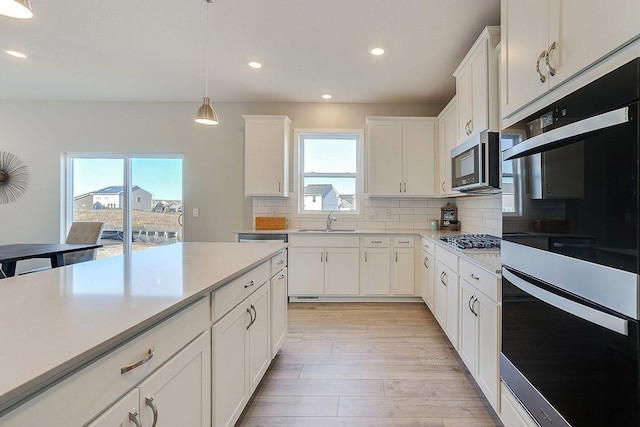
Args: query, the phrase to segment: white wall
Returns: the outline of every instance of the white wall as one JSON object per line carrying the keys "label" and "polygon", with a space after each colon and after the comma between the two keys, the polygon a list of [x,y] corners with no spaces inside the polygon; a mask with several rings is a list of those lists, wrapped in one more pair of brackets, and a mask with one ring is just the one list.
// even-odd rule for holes
{"label": "white wall", "polygon": [[[0,244],[20,242],[48,242],[59,241],[64,232],[60,230],[61,214],[62,155],[67,152],[184,152],[184,183],[185,241],[233,241],[233,230],[251,228],[253,224],[253,203],[251,198],[244,197],[243,184],[244,114],[262,114],[289,115],[295,128],[364,128],[366,115],[437,116],[442,105],[425,105],[306,103],[237,103],[213,104],[222,123],[215,127],[200,126],[192,122],[199,103],[35,102],[0,101],[0,151],[9,151],[20,157],[29,166],[30,180],[28,191],[18,201],[0,206]],[[200,216],[194,219],[190,213],[194,207],[200,208]]]}

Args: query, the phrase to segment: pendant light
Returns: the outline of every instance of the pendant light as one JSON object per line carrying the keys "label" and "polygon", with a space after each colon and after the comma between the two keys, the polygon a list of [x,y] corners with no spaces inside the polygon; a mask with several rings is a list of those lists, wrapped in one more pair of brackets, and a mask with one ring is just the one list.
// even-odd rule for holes
{"label": "pendant light", "polygon": [[203,103],[196,113],[195,122],[207,125],[218,125],[218,118],[215,110],[211,107],[208,95],[209,60],[209,4],[214,2],[216,0],[204,0],[207,4],[207,24],[206,63],[205,86],[205,96],[203,99]]}
{"label": "pendant light", "polygon": [[21,19],[29,19],[33,17],[33,14],[30,2],[29,0],[0,0],[0,15],[4,15],[9,17]]}

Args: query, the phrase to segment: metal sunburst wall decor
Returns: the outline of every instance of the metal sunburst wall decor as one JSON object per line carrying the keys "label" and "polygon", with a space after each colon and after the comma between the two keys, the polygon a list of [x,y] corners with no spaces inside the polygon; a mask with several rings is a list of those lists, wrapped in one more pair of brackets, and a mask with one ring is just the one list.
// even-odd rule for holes
{"label": "metal sunburst wall decor", "polygon": [[0,151],[0,204],[6,204],[15,201],[24,194],[27,188],[29,180],[28,168],[19,157],[9,152]]}

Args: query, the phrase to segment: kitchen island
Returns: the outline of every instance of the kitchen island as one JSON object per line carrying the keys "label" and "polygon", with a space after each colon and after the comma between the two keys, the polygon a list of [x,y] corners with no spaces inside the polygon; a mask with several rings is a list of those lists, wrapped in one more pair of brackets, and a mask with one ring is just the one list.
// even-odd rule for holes
{"label": "kitchen island", "polygon": [[[24,421],[44,423],[42,408],[64,404],[64,410],[74,414],[60,415],[62,408],[50,413],[47,420],[50,425],[84,424],[131,389],[184,347],[199,339],[208,344],[208,352],[202,355],[204,373],[209,375],[211,368],[211,342],[212,308],[216,293],[228,288],[234,291],[237,281],[244,280],[252,284],[238,298],[248,298],[254,290],[262,289],[272,277],[271,261],[280,254],[278,270],[286,266],[286,244],[182,243],[137,252],[129,256],[121,256],[73,265],[3,280],[0,290],[0,426],[25,425]],[[91,384],[97,395],[106,395],[103,402],[92,402],[73,388],[86,375],[94,381],[98,378],[103,384]],[[127,366],[118,360],[117,379],[111,381],[100,368],[121,354],[143,362],[136,367]],[[242,300],[226,297],[227,291],[222,304],[214,304],[228,311]],[[67,400],[57,401],[69,390],[73,391]],[[144,349],[128,348],[139,340]],[[148,348],[145,340],[156,340]],[[201,410],[210,413],[210,406]],[[225,313],[219,312],[215,315],[219,318]],[[86,390],[86,394],[92,396],[92,390]]]}

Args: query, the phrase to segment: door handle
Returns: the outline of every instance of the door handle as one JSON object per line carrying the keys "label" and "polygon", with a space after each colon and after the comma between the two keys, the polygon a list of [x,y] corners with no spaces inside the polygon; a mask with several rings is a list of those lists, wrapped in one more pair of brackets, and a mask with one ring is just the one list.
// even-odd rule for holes
{"label": "door handle", "polygon": [[543,50],[540,54],[536,62],[536,72],[541,83],[544,83],[546,80],[546,76],[541,73],[540,68],[540,61],[546,56],[547,52],[546,50]]}
{"label": "door handle", "polygon": [[121,374],[124,374],[148,362],[152,359],[155,354],[155,345],[148,349],[148,351],[147,356],[146,356],[137,362],[127,365],[121,368]]}
{"label": "door handle", "polygon": [[129,420],[134,423],[136,427],[142,427],[138,412],[134,409],[132,409],[129,413]]}
{"label": "door handle", "polygon": [[153,422],[151,426],[152,427],[156,427],[156,426],[158,419],[158,412],[157,407],[153,398],[150,394],[145,399],[145,404],[151,408],[153,415]]}
{"label": "door handle", "polygon": [[554,41],[548,48],[546,52],[545,59],[545,63],[548,73],[549,76],[554,76],[556,73],[556,69],[550,65],[550,57],[553,50],[555,50],[556,46],[556,42]]}
{"label": "door handle", "polygon": [[428,263],[428,259],[429,258],[425,257],[423,263],[426,269],[429,269]]}
{"label": "door handle", "polygon": [[365,254],[364,261],[366,263],[368,259],[367,254],[368,254],[365,250]]}
{"label": "door handle", "polygon": [[246,311],[250,316],[250,322],[246,327],[247,330],[252,326],[253,322],[253,316],[251,310],[248,308],[247,307]]}

